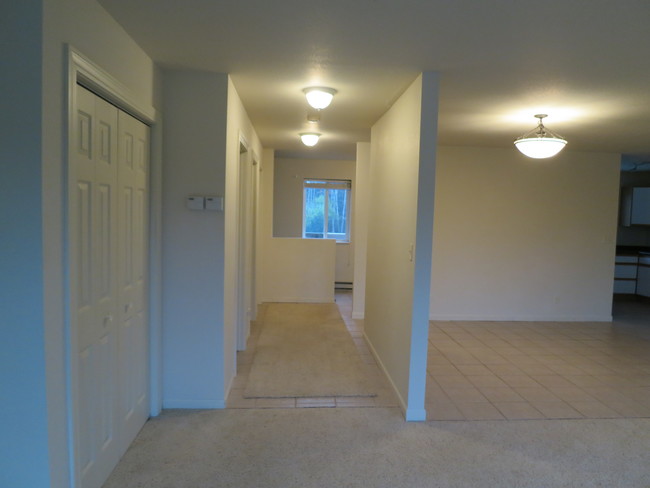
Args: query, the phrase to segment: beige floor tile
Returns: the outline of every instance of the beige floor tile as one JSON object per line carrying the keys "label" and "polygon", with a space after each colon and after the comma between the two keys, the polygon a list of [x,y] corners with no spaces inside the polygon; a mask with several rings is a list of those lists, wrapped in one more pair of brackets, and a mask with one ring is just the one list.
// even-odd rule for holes
{"label": "beige floor tile", "polygon": [[507,375],[499,375],[502,380],[510,387],[539,387],[540,385],[533,379],[529,376],[524,374],[509,374]]}
{"label": "beige floor tile", "polygon": [[587,373],[578,367],[569,364],[555,365],[552,364],[547,367],[557,374],[564,376],[571,375],[587,375]]}
{"label": "beige floor tile", "polygon": [[478,359],[474,357],[470,354],[458,353],[446,353],[445,355],[450,362],[455,365],[470,364],[483,364]]}
{"label": "beige floor tile", "polygon": [[617,418],[622,416],[612,409],[598,401],[594,400],[592,401],[572,401],[568,402],[573,408],[582,414],[585,418]]}
{"label": "beige floor tile", "polygon": [[393,391],[389,389],[380,389],[375,398],[375,406],[380,407],[400,407],[399,401],[397,397]]}
{"label": "beige floor tile", "polygon": [[492,403],[505,402],[524,402],[525,400],[513,389],[509,387],[478,387],[479,391]]}
{"label": "beige floor tile", "polygon": [[456,365],[457,369],[464,375],[472,376],[483,375],[491,375],[495,373],[486,366],[481,364],[471,364],[467,365],[463,364],[464,365]]}
{"label": "beige floor tile", "polygon": [[474,386],[479,387],[507,387],[506,383],[496,375],[479,375],[475,376],[467,376],[467,378]]}
{"label": "beige floor tile", "polygon": [[530,374],[531,378],[543,386],[548,388],[555,387],[574,387],[575,385],[568,380],[562,376],[558,375],[542,375]]}
{"label": "beige floor tile", "polygon": [[495,406],[488,402],[458,402],[455,404],[467,420],[503,420],[505,418]]}
{"label": "beige floor tile", "polygon": [[336,402],[334,397],[314,397],[312,398],[296,398],[296,408],[329,408],[336,407]]}
{"label": "beige floor tile", "polygon": [[589,375],[566,375],[565,378],[569,381],[577,386],[582,387],[598,387],[605,386],[604,384],[598,377]]}
{"label": "beige floor tile", "polygon": [[445,356],[438,352],[435,353],[429,352],[428,360],[428,364],[431,365],[451,365],[451,362]]}
{"label": "beige floor tile", "polygon": [[485,396],[476,388],[471,386],[469,387],[456,387],[444,388],[445,393],[454,403],[465,402],[465,403],[472,402],[486,402],[487,400]]}
{"label": "beige floor tile", "polygon": [[521,370],[519,366],[512,364],[499,364],[497,365],[490,365],[489,370],[493,373],[499,376],[506,375],[518,375],[525,374]]}
{"label": "beige floor tile", "polygon": [[295,408],[296,404],[296,398],[256,398],[255,401],[255,408]]}
{"label": "beige floor tile", "polygon": [[510,420],[545,419],[546,417],[540,412],[527,402],[497,402],[493,404],[502,414],[505,418]]}
{"label": "beige floor tile", "polygon": [[440,376],[459,375],[460,371],[455,367],[450,364],[448,365],[430,365],[428,368],[428,372],[433,376]]}
{"label": "beige floor tile", "polygon": [[375,407],[376,405],[374,397],[336,397],[335,399],[337,407]]}
{"label": "beige floor tile", "polygon": [[538,363],[534,364],[522,364],[520,368],[522,372],[531,376],[536,375],[542,376],[545,375],[553,375],[555,374],[548,366]]}
{"label": "beige floor tile", "polygon": [[532,406],[543,414],[546,418],[553,419],[560,419],[583,418],[583,415],[568,404],[561,401],[556,401],[552,402],[548,401],[540,401],[536,402],[531,402]]}
{"label": "beige floor tile", "polygon": [[466,420],[466,419],[462,412],[451,402],[429,402],[424,405],[427,412],[427,420],[435,420],[439,421],[454,420]]}
{"label": "beige floor tile", "polygon": [[650,374],[638,374],[640,375],[631,376],[627,378],[628,382],[635,387],[650,387]]}
{"label": "beige floor tile", "polygon": [[244,398],[240,396],[233,396],[231,392],[228,398],[226,405],[227,408],[233,408],[237,409],[242,408],[255,408],[255,399],[250,399]]}
{"label": "beige floor tile", "polygon": [[461,375],[453,376],[449,375],[447,376],[439,376],[433,377],[439,386],[444,389],[447,387],[472,387],[473,385],[465,376]]}
{"label": "beige floor tile", "polygon": [[540,386],[538,387],[512,387],[516,392],[527,401],[531,403],[540,402],[559,401],[560,399],[546,388]]}
{"label": "beige floor tile", "polygon": [[596,399],[580,388],[576,386],[571,387],[549,387],[548,389],[555,395],[562,400],[572,403],[575,402],[589,402],[596,401]]}

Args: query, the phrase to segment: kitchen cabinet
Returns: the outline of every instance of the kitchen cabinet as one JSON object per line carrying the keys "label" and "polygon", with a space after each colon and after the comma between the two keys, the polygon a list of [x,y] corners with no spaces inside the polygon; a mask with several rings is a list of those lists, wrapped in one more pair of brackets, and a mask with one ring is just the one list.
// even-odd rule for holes
{"label": "kitchen cabinet", "polygon": [[637,283],[636,294],[647,297],[650,297],[650,255],[641,255],[639,258],[637,276]]}
{"label": "kitchen cabinet", "polygon": [[623,226],[638,225],[650,225],[650,187],[624,187],[621,191],[620,224]]}
{"label": "kitchen cabinet", "polygon": [[[639,260],[638,255],[617,254],[615,263],[614,286],[614,293],[619,294],[633,294],[637,293],[637,285],[638,263]],[[649,287],[650,285],[650,265],[648,268],[648,273]]]}

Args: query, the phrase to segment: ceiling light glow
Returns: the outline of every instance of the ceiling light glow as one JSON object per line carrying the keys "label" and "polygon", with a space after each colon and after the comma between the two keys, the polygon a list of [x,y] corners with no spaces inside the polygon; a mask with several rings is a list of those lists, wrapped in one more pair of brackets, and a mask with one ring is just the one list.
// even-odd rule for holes
{"label": "ceiling light glow", "polygon": [[310,87],[303,90],[309,104],[314,108],[318,110],[324,109],[329,106],[334,96],[337,92],[335,89],[324,87]]}
{"label": "ceiling light glow", "polygon": [[321,135],[322,134],[316,133],[299,133],[300,137],[303,144],[309,147],[311,147],[315,146],[318,142]]}

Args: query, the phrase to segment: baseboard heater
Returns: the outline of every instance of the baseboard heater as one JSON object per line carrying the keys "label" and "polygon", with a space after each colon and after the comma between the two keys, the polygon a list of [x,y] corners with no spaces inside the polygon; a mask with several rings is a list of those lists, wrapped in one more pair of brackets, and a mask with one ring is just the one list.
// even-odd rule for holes
{"label": "baseboard heater", "polygon": [[335,282],[335,289],[339,289],[352,290],[353,288],[353,283],[351,282]]}

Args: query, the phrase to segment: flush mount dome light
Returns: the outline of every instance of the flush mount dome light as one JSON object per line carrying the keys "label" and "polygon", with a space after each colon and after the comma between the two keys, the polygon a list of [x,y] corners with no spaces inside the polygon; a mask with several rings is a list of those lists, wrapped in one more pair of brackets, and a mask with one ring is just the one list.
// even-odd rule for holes
{"label": "flush mount dome light", "polygon": [[536,128],[524,134],[515,140],[514,143],[517,149],[526,156],[537,159],[542,159],[552,157],[561,151],[567,143],[565,139],[545,127],[542,122],[543,118],[548,116],[545,114],[538,114],[534,116],[539,119],[539,123]]}
{"label": "flush mount dome light", "polygon": [[303,90],[308,102],[312,107],[318,110],[324,109],[329,106],[334,96],[337,92],[335,89],[324,87],[309,87],[304,89]]}
{"label": "flush mount dome light", "polygon": [[310,147],[315,146],[318,142],[321,135],[322,134],[316,133],[299,133],[300,137],[303,144]]}

